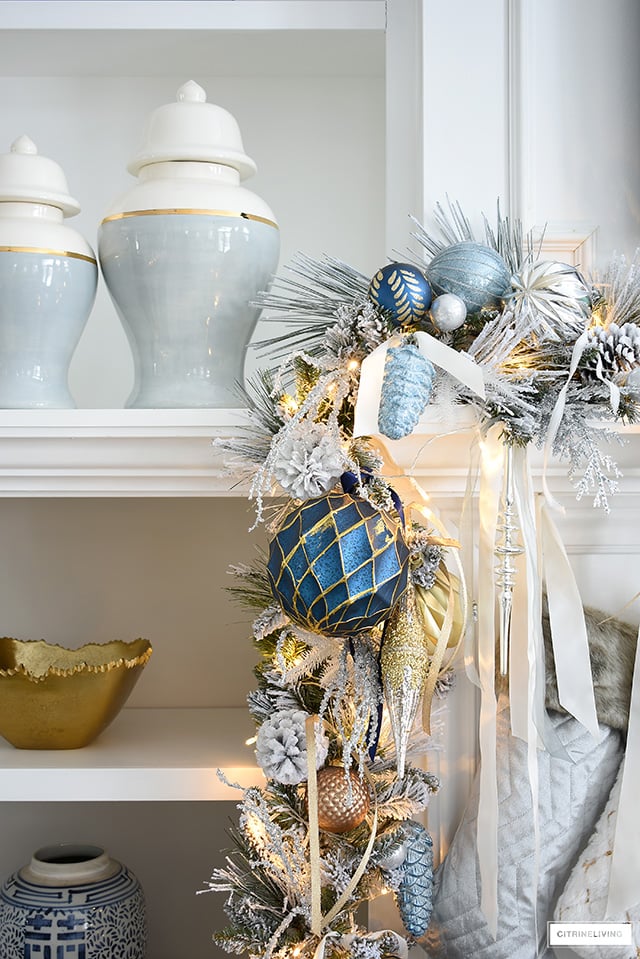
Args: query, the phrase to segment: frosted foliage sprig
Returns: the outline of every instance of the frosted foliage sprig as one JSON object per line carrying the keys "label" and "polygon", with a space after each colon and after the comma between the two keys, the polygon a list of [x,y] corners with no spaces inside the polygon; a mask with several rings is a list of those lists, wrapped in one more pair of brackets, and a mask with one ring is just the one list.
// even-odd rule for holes
{"label": "frosted foliage sprig", "polygon": [[286,683],[279,669],[267,669],[262,676],[262,685],[260,689],[250,692],[247,697],[247,702],[252,716],[257,723],[263,722],[268,716],[277,711],[285,709],[302,709],[302,700],[297,694],[296,686]]}
{"label": "frosted foliage sprig", "polygon": [[281,671],[282,681],[288,685],[294,685],[309,677],[319,669],[324,664],[324,675],[331,674],[334,670],[327,665],[329,661],[337,663],[340,658],[342,648],[340,642],[333,638],[322,634],[309,631],[292,624],[287,631],[304,647],[293,664],[288,664],[284,658],[278,655],[278,665]]}
{"label": "frosted foliage sprig", "polygon": [[306,906],[309,876],[308,841],[306,830],[302,824],[294,823],[286,827],[280,825],[273,816],[271,807],[263,793],[259,789],[253,788],[245,791],[241,806],[240,827],[258,856],[257,863],[283,892],[285,901],[291,906]]}
{"label": "frosted foliage sprig", "polygon": [[335,893],[337,898],[346,890],[359,863],[361,857],[356,848],[350,844],[341,841],[325,851],[322,857],[321,869],[323,885],[329,886]]}
{"label": "frosted foliage sprig", "polygon": [[384,818],[393,819],[400,821],[410,818],[424,811],[428,806],[432,797],[437,793],[440,787],[440,781],[435,775],[413,766],[407,766],[404,777],[399,779],[392,763],[389,768],[375,774],[376,788],[379,815]]}
{"label": "frosted foliage sprig", "polygon": [[601,279],[595,281],[595,285],[602,299],[596,308],[602,325],[607,326],[614,323],[621,327],[626,323],[640,323],[640,248],[629,263],[624,256],[618,255],[613,257],[603,273]]}
{"label": "frosted foliage sprig", "polygon": [[614,459],[602,450],[600,444],[603,438],[622,442],[618,434],[611,430],[591,427],[585,419],[583,410],[579,404],[572,405],[569,401],[553,445],[553,451],[558,457],[569,461],[568,476],[574,487],[578,501],[586,495],[593,495],[593,506],[609,512],[609,497],[618,491],[617,480],[621,474]]}
{"label": "frosted foliage sprig", "polygon": [[[253,621],[252,628],[254,639],[258,641],[262,640],[267,636],[279,629],[285,626],[289,623],[289,618],[283,610],[281,606],[273,604],[269,606]],[[241,571],[249,568],[240,566],[230,568]]]}
{"label": "frosted foliage sprig", "polygon": [[370,639],[362,636],[344,642],[334,672],[329,680],[326,675],[321,680],[325,690],[319,712],[322,717],[330,710],[342,745],[342,761],[345,769],[350,769],[354,757],[361,775],[364,770],[367,751],[372,744],[376,723],[378,708],[382,701],[382,695],[376,651]]}

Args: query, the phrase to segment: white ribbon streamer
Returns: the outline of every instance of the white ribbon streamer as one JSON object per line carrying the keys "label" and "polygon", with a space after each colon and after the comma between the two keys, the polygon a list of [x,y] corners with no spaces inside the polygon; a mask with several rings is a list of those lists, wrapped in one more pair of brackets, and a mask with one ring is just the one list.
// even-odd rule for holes
{"label": "white ribbon streamer", "polygon": [[564,413],[569,385],[575,373],[580,360],[588,343],[589,335],[586,329],[575,342],[572,353],[569,370],[565,384],[560,391],[549,422],[544,450],[542,485],[546,501],[561,513],[565,511],[552,495],[547,484],[547,470],[548,462],[553,450],[553,445]]}
{"label": "white ribbon streamer", "polygon": [[582,601],[575,578],[557,528],[553,522],[549,508],[545,502],[540,509],[540,533],[554,658],[559,700],[562,706],[590,732],[595,742],[599,742],[602,734],[598,723],[586,625]]}
{"label": "white ribbon streamer", "polygon": [[[378,415],[387,349],[401,342],[400,336],[394,336],[371,352],[363,361],[361,366],[358,393],[354,414],[354,423],[353,436],[370,436],[378,433]],[[453,349],[424,331],[412,334],[421,353],[433,363],[443,369],[465,385],[481,399],[485,398],[484,382],[481,368],[466,354]]]}
{"label": "white ribbon streamer", "polygon": [[[544,651],[542,631],[542,607],[539,546],[536,528],[535,504],[527,452],[522,446],[514,450],[514,493],[520,520],[524,545],[525,577],[516,582],[516,601],[526,608],[526,614],[518,620],[526,623],[527,672],[525,700],[527,704],[526,723],[527,764],[531,798],[532,819],[534,838],[532,876],[534,911],[534,933],[536,944],[538,940],[537,894],[539,873],[540,835],[538,808],[539,802],[539,774],[537,750],[542,744],[542,731],[544,727],[544,685],[541,681],[541,675],[544,669]],[[510,686],[510,699],[517,699],[517,692]]]}
{"label": "white ribbon streamer", "polygon": [[625,915],[626,911],[640,904],[640,818],[637,810],[640,787],[640,630],[635,658],[626,747],[617,815],[607,904],[605,918],[612,918]]}
{"label": "white ribbon streamer", "polygon": [[479,781],[479,811],[477,823],[477,847],[481,887],[481,907],[492,936],[497,939],[498,913],[498,806],[496,738],[495,655],[495,594],[494,551],[501,481],[502,448],[499,439],[500,427],[494,427],[481,445],[481,468],[479,501],[480,529],[478,584],[478,672],[481,691],[479,735],[480,758]]}

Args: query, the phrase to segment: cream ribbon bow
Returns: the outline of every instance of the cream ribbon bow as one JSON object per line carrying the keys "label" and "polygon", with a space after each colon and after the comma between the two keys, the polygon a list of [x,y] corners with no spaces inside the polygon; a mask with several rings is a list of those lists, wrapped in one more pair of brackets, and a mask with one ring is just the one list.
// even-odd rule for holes
{"label": "cream ribbon bow", "polygon": [[[401,336],[397,335],[387,340],[373,351],[362,361],[357,398],[354,414],[354,423],[353,436],[371,436],[378,434],[378,415],[387,349],[402,342]],[[411,334],[421,353],[433,363],[443,369],[465,385],[481,399],[485,399],[484,381],[481,367],[465,353],[455,350],[429,334],[419,331]]]}

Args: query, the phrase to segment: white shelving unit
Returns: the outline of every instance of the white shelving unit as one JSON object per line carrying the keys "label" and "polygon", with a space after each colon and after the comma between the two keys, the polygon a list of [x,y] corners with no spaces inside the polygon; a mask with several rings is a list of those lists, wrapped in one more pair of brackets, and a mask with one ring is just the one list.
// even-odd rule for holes
{"label": "white shelving unit", "polygon": [[[129,345],[101,279],[96,303],[70,368],[70,386],[79,409],[54,411],[0,411],[0,525],[11,548],[0,559],[3,632],[73,645],[136,632],[150,637],[155,651],[126,708],[92,746],[72,751],[20,751],[0,743],[0,798],[5,838],[0,854],[2,876],[23,864],[37,846],[60,840],[98,841],[137,872],[147,895],[151,935],[148,959],[216,956],[209,936],[224,924],[222,897],[195,896],[228,843],[224,830],[236,817],[237,793],[218,779],[216,769],[245,786],[262,780],[246,740],[255,732],[245,702],[255,656],[248,638],[248,613],[233,609],[224,591],[227,564],[250,559],[255,545],[246,493],[212,441],[242,423],[242,411],[125,409],[134,374]],[[193,78],[238,119],[247,153],[257,161],[258,174],[247,184],[273,207],[281,226],[281,269],[298,252],[335,255],[372,274],[409,232],[407,215],[419,213],[419,159],[397,135],[413,107],[386,109],[388,98],[406,86],[406,72],[418,63],[401,52],[399,40],[412,25],[403,19],[391,29],[384,0],[216,0],[212,2],[4,0],[0,4],[0,152],[24,132],[61,165],[83,210],[72,223],[95,247],[98,226],[110,201],[132,183],[126,169],[150,110],[173,99],[180,84]],[[387,212],[391,192],[394,209],[406,209],[399,242]],[[261,364],[258,354],[249,354],[247,372]],[[420,139],[412,117],[411,136]]]}
{"label": "white shelving unit", "polygon": [[[127,340],[101,280],[96,303],[71,365],[70,385],[79,409],[64,411],[0,411],[0,603],[3,633],[70,644],[147,634],[155,650],[126,708],[92,746],[74,752],[24,752],[0,744],[0,807],[3,825],[0,872],[4,876],[24,863],[36,847],[60,840],[100,842],[137,872],[147,895],[151,934],[148,959],[203,959],[217,954],[209,937],[225,923],[220,896],[196,896],[229,843],[224,829],[237,818],[237,793],[220,783],[216,769],[244,785],[260,781],[246,742],[253,731],[244,696],[254,686],[247,614],[234,608],[225,592],[227,566],[251,559],[260,533],[247,534],[254,518],[238,476],[228,472],[214,439],[232,433],[244,416],[237,410],[126,410],[134,370]],[[126,169],[151,109],[172,100],[179,85],[193,78],[238,119],[247,153],[257,161],[258,173],[247,185],[271,205],[281,225],[281,269],[298,253],[335,256],[370,274],[409,244],[410,216],[423,214],[422,191],[462,190],[460,202],[487,190],[490,202],[508,186],[505,89],[506,31],[495,26],[514,5],[495,2],[488,11],[409,0],[0,0],[0,152],[23,132],[62,167],[83,211],[72,223],[95,246],[98,225],[112,199],[132,184]],[[629,558],[637,557],[640,508],[639,434],[631,432],[629,446],[611,451],[623,469],[620,497],[608,519],[584,501],[576,505],[564,466],[553,464],[548,479],[568,512],[558,520],[589,602],[614,610],[628,599]],[[466,489],[470,435],[464,428],[437,440],[433,423],[425,422],[397,454],[452,520]],[[474,769],[473,708],[454,697],[443,758],[442,829],[445,840],[459,816]],[[456,81],[478,57],[478,43],[483,49],[483,82],[473,88]],[[423,71],[421,11],[429,21]],[[473,115],[472,134],[453,114]],[[248,372],[260,364],[259,353],[249,351]],[[533,470],[539,484],[542,459],[536,453]],[[254,339],[274,333],[261,322]],[[422,116],[429,116],[430,136],[423,135]]]}

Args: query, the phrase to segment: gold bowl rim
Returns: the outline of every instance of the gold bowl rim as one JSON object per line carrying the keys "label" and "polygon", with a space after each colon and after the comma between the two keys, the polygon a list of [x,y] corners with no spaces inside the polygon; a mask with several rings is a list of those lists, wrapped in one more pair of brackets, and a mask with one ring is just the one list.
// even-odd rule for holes
{"label": "gold bowl rim", "polygon": [[59,650],[64,653],[82,655],[83,651],[94,650],[107,650],[110,646],[122,648],[132,647],[142,643],[144,647],[143,651],[133,656],[120,656],[102,663],[91,663],[81,659],[67,667],[51,665],[44,671],[36,673],[23,663],[19,663],[11,667],[0,667],[0,678],[9,678],[15,676],[23,676],[33,682],[41,682],[52,676],[65,678],[81,673],[106,673],[118,668],[130,669],[147,663],[153,651],[150,641],[141,637],[129,641],[119,640],[111,640],[104,643],[88,643],[76,648],[65,647],[60,644],[49,643],[45,640],[22,640],[3,635],[0,639],[0,644],[8,641],[17,647],[40,646],[44,649],[53,651]]}

